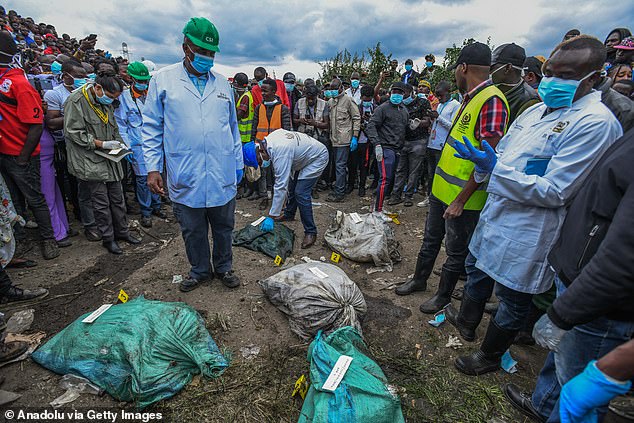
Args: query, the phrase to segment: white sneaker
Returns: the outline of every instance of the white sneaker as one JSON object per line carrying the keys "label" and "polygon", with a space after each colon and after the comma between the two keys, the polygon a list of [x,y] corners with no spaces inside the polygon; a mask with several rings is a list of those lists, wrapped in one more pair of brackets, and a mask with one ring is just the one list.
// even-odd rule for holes
{"label": "white sneaker", "polygon": [[429,198],[425,198],[424,200],[418,203],[417,202],[417,207],[428,207],[429,205]]}
{"label": "white sneaker", "polygon": [[38,228],[38,224],[34,221],[30,220],[26,222],[25,227],[30,229],[34,229]]}

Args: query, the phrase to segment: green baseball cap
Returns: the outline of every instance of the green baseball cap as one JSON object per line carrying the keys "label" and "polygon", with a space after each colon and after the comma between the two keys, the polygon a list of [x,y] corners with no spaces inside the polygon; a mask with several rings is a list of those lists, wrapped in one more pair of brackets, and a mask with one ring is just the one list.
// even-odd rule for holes
{"label": "green baseball cap", "polygon": [[146,65],[139,61],[135,61],[128,64],[127,71],[128,75],[137,80],[147,80],[151,79],[151,76]]}
{"label": "green baseball cap", "polygon": [[183,34],[188,37],[193,44],[201,48],[217,52],[219,51],[219,34],[214,24],[207,19],[202,17],[193,17],[188,21],[183,30]]}

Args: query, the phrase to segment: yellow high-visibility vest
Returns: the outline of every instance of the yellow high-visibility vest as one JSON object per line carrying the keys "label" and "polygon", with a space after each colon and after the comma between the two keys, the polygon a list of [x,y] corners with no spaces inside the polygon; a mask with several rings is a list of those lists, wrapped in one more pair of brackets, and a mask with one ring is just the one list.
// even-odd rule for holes
{"label": "yellow high-visibility vest", "polygon": [[[480,148],[480,141],[476,139],[475,134],[476,125],[481,109],[490,98],[496,96],[502,100],[506,108],[508,117],[509,106],[504,94],[496,87],[491,85],[477,93],[454,119],[453,123],[436,169],[432,187],[432,194],[441,201],[447,205],[451,204],[462,190],[468,181],[470,176],[474,169],[474,165],[471,161],[458,158],[453,155],[458,152],[453,146],[457,140],[463,142],[462,136],[466,136],[475,147]],[[471,196],[465,205],[464,210],[482,210],[487,198],[486,184],[482,184]]]}
{"label": "yellow high-visibility vest", "polygon": [[244,119],[238,120],[238,126],[241,138],[242,143],[247,143],[251,141],[251,136],[252,128],[254,117],[254,112],[255,108],[252,93],[249,91],[247,91],[238,99],[238,105],[246,95],[248,98],[248,116]]}

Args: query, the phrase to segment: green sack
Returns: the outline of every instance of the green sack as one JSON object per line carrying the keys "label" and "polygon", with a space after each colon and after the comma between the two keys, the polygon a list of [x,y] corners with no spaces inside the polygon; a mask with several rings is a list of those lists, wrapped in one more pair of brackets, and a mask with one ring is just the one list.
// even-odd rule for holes
{"label": "green sack", "polygon": [[126,303],[113,306],[92,323],[81,323],[88,313],[80,317],[37,350],[32,356],[34,361],[59,374],[72,374],[84,377],[120,401],[134,401],[140,409],[162,399],[173,396],[192,380],[192,376],[200,373],[208,377],[219,377],[229,364],[206,329],[204,321],[194,309],[183,303],[152,301],[140,297]]}
{"label": "green sack", "polygon": [[279,223],[275,223],[273,232],[264,232],[259,229],[259,225],[255,226],[248,224],[242,229],[233,233],[233,246],[241,246],[254,251],[261,252],[270,257],[275,258],[279,255],[284,260],[292,254],[295,237],[294,231],[283,224]]}
{"label": "green sack", "polygon": [[[364,353],[367,348],[362,338],[354,328],[347,326],[337,330],[325,339],[320,331],[308,349],[308,359],[310,363],[310,374],[311,384],[302,408],[298,423],[404,423],[400,401],[397,395],[390,392],[387,379],[379,366]],[[339,386],[332,393],[321,388],[341,355],[351,356],[353,359]]]}

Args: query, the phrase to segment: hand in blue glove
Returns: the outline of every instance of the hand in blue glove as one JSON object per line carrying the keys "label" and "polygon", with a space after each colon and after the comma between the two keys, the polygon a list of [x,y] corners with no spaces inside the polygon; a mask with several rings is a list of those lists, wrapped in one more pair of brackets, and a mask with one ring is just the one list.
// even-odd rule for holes
{"label": "hand in blue glove", "polygon": [[608,404],[610,400],[617,396],[628,392],[632,384],[630,381],[620,383],[609,378],[597,368],[595,359],[588,364],[583,372],[566,383],[562,389],[560,396],[560,417],[562,423],[597,423],[597,408]]}
{"label": "hand in blue glove", "polygon": [[358,138],[353,136],[351,139],[350,150],[351,151],[353,152],[357,150],[358,144]]}
{"label": "hand in blue glove", "polygon": [[236,179],[238,185],[242,180],[244,174],[244,170],[242,169],[237,169],[236,172]]}
{"label": "hand in blue glove", "polygon": [[472,161],[475,165],[475,170],[480,173],[491,173],[497,161],[497,156],[493,148],[488,143],[486,140],[482,140],[482,146],[483,150],[480,150],[474,147],[466,136],[463,136],[464,145],[457,140],[453,146],[457,151],[454,156],[462,159]]}
{"label": "hand in blue glove", "polygon": [[534,326],[532,335],[538,345],[553,351],[559,351],[559,345],[563,336],[568,332],[565,330],[560,328],[553,323],[547,314],[544,314],[537,322]]}
{"label": "hand in blue glove", "polygon": [[274,220],[270,217],[266,217],[264,221],[262,222],[260,226],[260,230],[264,232],[269,232],[273,231],[274,227]]}

